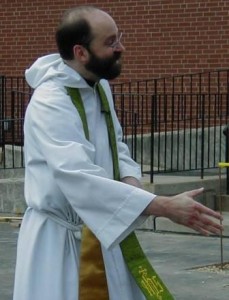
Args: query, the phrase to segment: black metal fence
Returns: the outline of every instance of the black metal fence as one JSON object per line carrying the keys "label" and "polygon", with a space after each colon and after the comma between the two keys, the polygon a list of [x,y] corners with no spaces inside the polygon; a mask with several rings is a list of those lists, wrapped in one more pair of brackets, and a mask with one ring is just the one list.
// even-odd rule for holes
{"label": "black metal fence", "polygon": [[[185,75],[172,77],[112,84],[112,89],[117,113],[123,128],[124,140],[128,145],[133,158],[140,163],[143,174],[149,174],[152,183],[154,174],[163,173],[199,170],[199,174],[203,178],[207,170],[216,168],[219,161],[225,161],[225,136],[222,131],[228,123],[229,107],[229,70],[219,70],[212,72]],[[23,78],[6,78],[0,76],[1,128],[2,168],[10,168],[23,167],[23,132],[22,128],[24,115],[31,93]]]}
{"label": "black metal fence", "polygon": [[228,123],[229,107],[229,70],[217,70],[217,71],[177,76],[172,77],[121,83],[112,86],[116,107],[121,108],[118,112],[119,116],[125,135],[125,140],[128,144],[132,155],[141,165],[143,173],[149,173],[152,183],[154,174],[163,173],[169,173],[189,171],[197,171],[202,179],[208,171],[217,167],[219,161],[225,161],[226,150],[225,149],[225,136],[222,131]]}
{"label": "black metal fence", "polygon": [[0,169],[17,168],[24,168],[23,149],[23,126],[25,111],[31,95],[31,90],[25,81],[24,77],[10,77],[0,76],[0,150]]}

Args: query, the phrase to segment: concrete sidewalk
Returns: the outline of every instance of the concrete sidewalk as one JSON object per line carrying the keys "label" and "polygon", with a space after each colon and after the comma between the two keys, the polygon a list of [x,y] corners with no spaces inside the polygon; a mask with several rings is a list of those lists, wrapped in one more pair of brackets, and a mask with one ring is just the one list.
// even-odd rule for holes
{"label": "concrete sidewalk", "polygon": [[[229,270],[216,272],[204,271],[197,271],[197,267],[220,263],[221,259],[220,250],[220,241],[219,237],[205,237],[182,232],[176,234],[168,231],[163,231],[155,232],[147,230],[138,230],[137,233],[139,239],[146,254],[159,274],[166,284],[174,296],[176,300],[195,300],[193,299],[203,300],[207,299],[212,300],[228,300],[229,290]],[[19,229],[9,223],[0,223],[0,300],[12,300],[14,272],[16,257],[16,246]],[[229,238],[225,237],[223,240],[223,246],[224,262],[229,262]],[[132,300],[130,299],[119,299],[122,300]]]}
{"label": "concrete sidewalk", "polygon": [[[208,270],[204,271],[200,271],[196,268],[203,266],[206,266],[220,263],[221,259],[220,252],[220,239],[217,237],[206,237],[193,235],[161,233],[145,232],[138,232],[138,236],[143,248],[148,256],[152,264],[169,289],[176,300],[207,300],[229,300],[229,270],[214,272]],[[224,262],[229,261],[229,238],[223,239],[224,257]]]}
{"label": "concrete sidewalk", "polygon": [[14,227],[8,223],[0,223],[0,300],[12,300],[13,290],[14,271],[15,267],[16,257],[16,247],[19,229],[16,227]]}

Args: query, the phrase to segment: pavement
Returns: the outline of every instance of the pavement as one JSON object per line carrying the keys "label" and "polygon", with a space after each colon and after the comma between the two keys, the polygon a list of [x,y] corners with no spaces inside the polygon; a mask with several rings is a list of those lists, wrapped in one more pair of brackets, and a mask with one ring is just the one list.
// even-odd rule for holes
{"label": "pavement", "polygon": [[[144,250],[155,269],[162,279],[176,300],[225,300],[229,300],[229,270],[222,270],[214,271],[213,268],[205,268],[210,265],[221,264],[220,238],[216,237],[206,237],[188,234],[184,234],[145,232],[139,232],[138,236]],[[229,239],[224,237],[223,241],[224,257],[223,262],[229,262]],[[201,272],[199,267],[205,267]]]}
{"label": "pavement", "polygon": [[18,227],[14,227],[9,223],[0,223],[0,300],[12,300],[13,288],[14,273],[16,258],[16,247],[19,228]]}
{"label": "pavement", "polygon": [[[176,300],[192,300],[196,299],[201,300],[229,300],[229,269],[214,268],[212,267],[222,263],[226,264],[229,260],[229,213],[224,213],[224,219],[223,223],[225,226],[224,235],[222,239],[222,245],[220,237],[213,236],[209,237],[200,236],[189,230],[187,230],[182,226],[174,224],[171,227],[172,222],[163,218],[157,218],[153,224],[151,229],[143,228],[136,231],[140,242],[146,254],[157,272],[169,289]],[[0,300],[12,300],[13,289],[14,273],[16,258],[16,248],[20,222],[17,218],[12,223],[7,219],[2,219],[0,226]],[[202,271],[199,267],[205,267]]]}

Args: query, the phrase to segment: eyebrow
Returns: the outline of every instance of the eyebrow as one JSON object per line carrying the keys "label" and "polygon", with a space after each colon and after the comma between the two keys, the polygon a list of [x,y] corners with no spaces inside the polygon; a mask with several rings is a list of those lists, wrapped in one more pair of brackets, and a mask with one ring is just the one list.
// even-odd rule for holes
{"label": "eyebrow", "polygon": [[105,41],[107,41],[111,39],[117,39],[119,37],[120,33],[119,31],[115,34],[113,34],[109,36],[106,38],[105,37]]}

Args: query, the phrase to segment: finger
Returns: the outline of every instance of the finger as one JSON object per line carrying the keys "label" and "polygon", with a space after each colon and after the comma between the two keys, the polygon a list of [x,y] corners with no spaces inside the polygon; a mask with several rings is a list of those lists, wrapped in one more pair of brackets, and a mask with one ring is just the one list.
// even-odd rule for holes
{"label": "finger", "polygon": [[198,227],[196,225],[196,229],[195,230],[202,235],[207,236],[211,235],[210,234],[208,231],[203,229],[204,228]]}
{"label": "finger", "polygon": [[199,233],[205,236],[209,236],[209,232],[200,226],[196,223],[191,226],[190,227],[190,228]]}
{"label": "finger", "polygon": [[203,226],[208,227],[217,230],[219,232],[223,230],[223,225],[218,223],[217,223],[205,215],[203,214],[201,214],[201,222],[205,225]]}
{"label": "finger", "polygon": [[218,235],[222,232],[223,228],[224,227],[220,224],[213,221],[203,214],[199,214],[199,219],[197,219],[192,225],[196,228],[194,229],[200,232],[205,235],[214,234]]}
{"label": "finger", "polygon": [[220,213],[213,210],[199,203],[197,203],[198,208],[197,206],[197,208],[200,213],[206,215],[213,217],[219,220],[223,220],[223,216]]}
{"label": "finger", "polygon": [[208,236],[211,234],[218,235],[220,235],[222,231],[221,228],[213,226],[201,224],[201,223],[198,222],[194,224],[190,227],[203,235]]}
{"label": "finger", "polygon": [[191,197],[192,198],[199,195],[199,194],[203,193],[204,189],[202,186],[201,188],[192,190],[185,192],[187,196]]}
{"label": "finger", "polygon": [[221,235],[223,231],[223,226],[222,228],[218,228],[209,226],[208,231],[209,229],[209,233],[210,232],[217,235]]}

